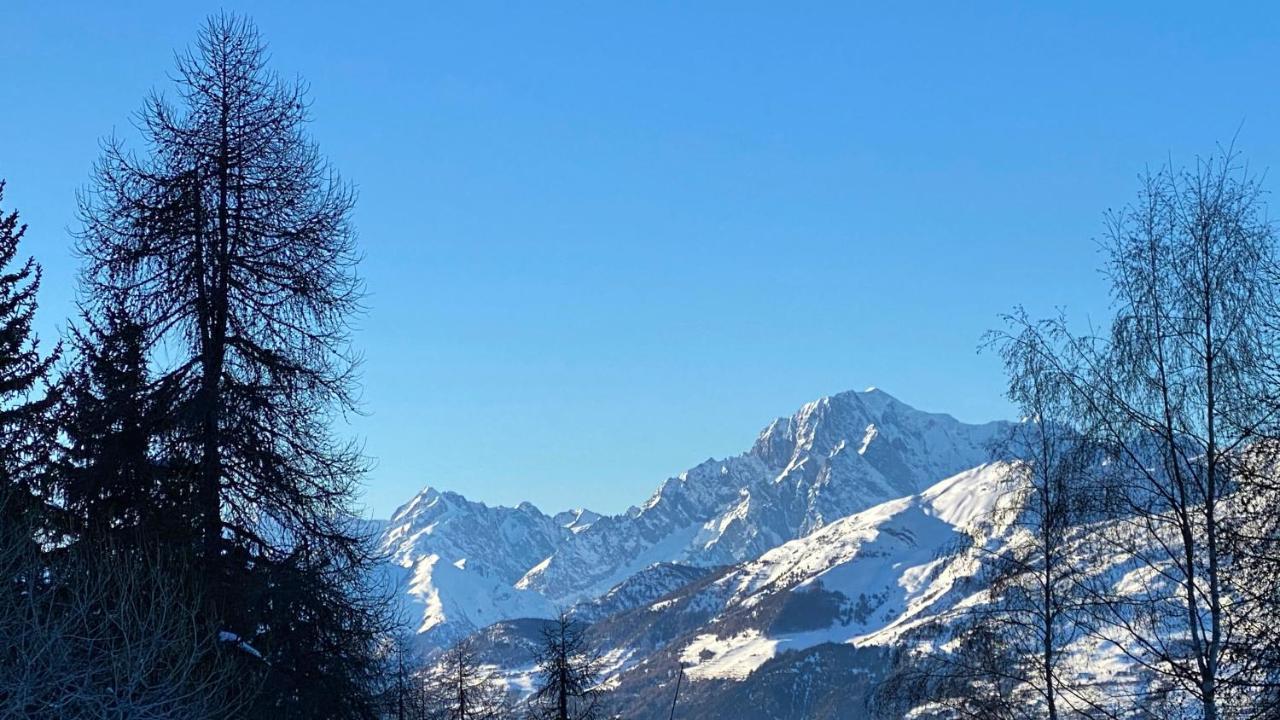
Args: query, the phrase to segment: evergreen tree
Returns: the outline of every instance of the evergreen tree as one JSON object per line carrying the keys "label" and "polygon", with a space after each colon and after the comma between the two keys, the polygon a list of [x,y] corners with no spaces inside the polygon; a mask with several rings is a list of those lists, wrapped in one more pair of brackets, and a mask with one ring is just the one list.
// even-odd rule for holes
{"label": "evergreen tree", "polygon": [[106,308],[101,319],[86,315],[84,329],[72,329],[70,338],[77,361],[61,382],[62,394],[58,417],[65,444],[59,456],[56,483],[71,533],[94,540],[132,541],[142,535],[159,542],[182,535],[177,528],[190,527],[178,463],[166,458],[164,443],[172,429],[173,389],[170,385],[152,383],[148,369],[146,328],[129,317],[122,304]]}
{"label": "evergreen tree", "polygon": [[192,510],[185,537],[209,583],[210,611],[226,629],[261,651],[268,661],[252,669],[273,674],[251,714],[262,717],[370,717],[376,710],[371,668],[384,622],[367,578],[372,562],[365,534],[352,519],[352,504],[366,463],[357,446],[333,437],[331,421],[355,409],[353,378],[357,361],[349,346],[349,322],[362,297],[349,218],[354,196],[304,133],[308,110],[303,85],[283,81],[266,68],[266,50],[251,22],[224,14],[208,21],[194,50],[180,57],[177,70],[178,104],[152,95],[140,115],[150,152],[140,159],[113,140],[96,168],[93,191],[83,196],[80,250],[86,259],[83,289],[95,314],[123,296],[128,315],[164,353],[152,353],[158,382],[174,391],[174,452],[193,463],[183,494]]}
{"label": "evergreen tree", "polygon": [[[26,230],[16,211],[5,212],[0,204],[0,486],[6,493],[0,524],[29,528],[37,527],[37,515],[44,515],[41,498],[48,478],[47,460],[52,439],[50,411],[56,399],[44,386],[58,354],[57,347],[49,356],[41,357],[32,325],[42,270],[32,257],[19,262],[19,247]],[[5,183],[0,180],[0,203],[3,199]]]}

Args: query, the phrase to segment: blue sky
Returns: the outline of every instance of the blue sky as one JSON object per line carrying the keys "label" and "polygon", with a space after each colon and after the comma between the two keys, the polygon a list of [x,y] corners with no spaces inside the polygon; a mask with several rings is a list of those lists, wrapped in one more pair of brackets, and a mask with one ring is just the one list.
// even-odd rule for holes
{"label": "blue sky", "polygon": [[357,341],[366,355],[363,416],[343,431],[360,435],[377,462],[364,502],[383,517],[426,483],[499,504],[529,499],[550,511],[577,504],[612,513],[644,500],[658,481],[706,458],[740,452],[769,419],[825,394],[874,384],[919,407],[975,421],[1009,416],[997,360],[975,352],[979,337],[1015,302],[1043,314],[1060,305],[1078,319],[1106,315],[1095,243],[1104,209],[1127,202],[1145,165],[1189,161],[1240,132],[1239,146],[1257,168],[1274,167],[1280,157],[1280,13],[1263,5],[1228,10],[1175,4],[960,4],[530,3],[271,3],[18,3],[5,3],[0,58],[0,176],[10,180],[5,200],[31,223],[29,248],[46,266],[39,327],[53,337],[72,313],[77,262],[69,249],[76,187],[84,185],[100,139],[114,130],[129,138],[130,120],[148,89],[166,87],[174,50],[190,43],[203,16],[220,8],[249,11],[270,43],[276,69],[312,84],[315,139],[361,194],[357,217],[371,296]]}

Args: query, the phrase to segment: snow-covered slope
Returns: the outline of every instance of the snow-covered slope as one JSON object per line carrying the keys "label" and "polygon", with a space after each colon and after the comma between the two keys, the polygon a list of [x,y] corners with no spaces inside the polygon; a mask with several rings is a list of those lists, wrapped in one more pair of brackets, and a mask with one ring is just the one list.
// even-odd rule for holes
{"label": "snow-covered slope", "polygon": [[[742,678],[779,653],[832,642],[890,646],[913,621],[939,610],[958,579],[969,577],[977,568],[961,557],[951,556],[950,551],[967,545],[972,537],[990,538],[1004,529],[993,526],[994,511],[1008,474],[1006,464],[989,464],[965,471],[912,496],[887,502],[829,524],[811,535],[787,543],[735,568],[704,593],[723,598],[717,621],[680,652],[692,678]],[[777,611],[757,612],[758,617],[772,616],[768,626],[738,629],[731,620],[739,613],[764,610],[772,604]],[[727,635],[717,632],[718,625],[733,631]]]}
{"label": "snow-covered slope", "polygon": [[639,607],[645,606],[685,587],[713,571],[709,568],[665,562],[655,564],[626,579],[598,598],[578,604],[572,608],[574,619],[585,622],[592,622]]}
{"label": "snow-covered slope", "polygon": [[[714,713],[707,717],[837,717],[817,708],[831,690],[820,678],[831,676],[836,688],[873,679],[886,665],[889,653],[914,626],[940,618],[975,593],[970,581],[980,570],[974,547],[1002,542],[1009,532],[1010,514],[995,511],[1008,497],[1009,465],[991,462],[959,473],[913,495],[888,501],[841,519],[644,607],[597,625],[594,631],[608,657],[617,659],[607,682],[624,717],[646,718],[655,698],[671,691],[663,679],[671,667],[685,667],[690,713],[704,705]],[[621,630],[624,626],[654,628],[641,642]],[[798,695],[793,682],[805,682],[805,692]],[[737,704],[744,696],[756,703]]]}

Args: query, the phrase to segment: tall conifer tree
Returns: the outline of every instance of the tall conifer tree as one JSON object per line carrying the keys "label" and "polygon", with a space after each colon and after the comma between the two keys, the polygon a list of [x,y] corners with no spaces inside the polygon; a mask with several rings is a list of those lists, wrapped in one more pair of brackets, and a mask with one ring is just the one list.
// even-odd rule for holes
{"label": "tall conifer tree", "polygon": [[[4,181],[0,181],[0,487],[7,496],[4,505],[6,513],[27,515],[22,523],[8,522],[13,526],[34,527],[41,488],[47,479],[47,460],[52,436],[49,419],[54,397],[44,386],[58,353],[57,348],[48,356],[42,356],[32,327],[42,271],[33,258],[20,259],[19,246],[27,230],[16,211],[3,212]],[[0,519],[0,524],[17,519],[12,517]]]}
{"label": "tall conifer tree", "polygon": [[351,508],[366,463],[357,446],[332,435],[333,420],[355,410],[353,379],[357,360],[349,345],[350,319],[359,308],[362,286],[355,272],[354,234],[349,221],[354,192],[332,170],[306,134],[307,102],[303,84],[284,81],[268,69],[266,49],[252,23],[226,14],[207,22],[194,49],[178,58],[175,102],[157,94],[148,99],[140,116],[149,152],[139,157],[110,141],[83,201],[79,248],[86,259],[84,290],[94,313],[117,298],[127,297],[127,312],[163,351],[151,354],[158,380],[174,388],[178,446],[194,465],[187,486],[192,516],[187,541],[211,583],[209,611],[232,633],[263,653],[268,680],[255,712],[260,716],[368,717],[372,712],[373,659],[382,623],[367,581],[372,559]]}

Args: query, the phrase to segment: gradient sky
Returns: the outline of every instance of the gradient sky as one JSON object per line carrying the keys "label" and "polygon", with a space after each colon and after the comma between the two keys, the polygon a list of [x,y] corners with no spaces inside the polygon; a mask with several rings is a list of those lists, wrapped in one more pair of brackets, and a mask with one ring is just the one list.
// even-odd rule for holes
{"label": "gradient sky", "polygon": [[1152,4],[894,4],[874,10],[849,3],[239,3],[51,3],[8,0],[0,16],[0,176],[10,180],[5,202],[31,224],[28,247],[47,268],[39,319],[45,338],[56,336],[72,313],[77,262],[69,249],[76,188],[84,184],[104,134],[131,136],[130,118],[149,89],[166,87],[174,50],[190,44],[204,15],[222,8],[251,12],[272,48],[274,68],[311,82],[317,142],[361,194],[357,213],[371,310],[360,320],[366,412],[343,431],[363,437],[376,462],[364,500],[372,514],[384,517],[426,483],[496,504],[530,499],[548,511],[580,505],[614,513],[644,500],[660,480],[704,459],[741,452],[768,421],[822,395],[875,384],[915,406],[976,421],[1008,416],[997,358],[975,352],[981,333],[1017,302],[1042,315],[1061,305],[1076,318],[1103,318],[1107,306],[1095,243],[1104,210],[1132,198],[1143,166],[1190,161],[1234,137],[1255,168],[1275,167],[1280,156],[1280,16],[1274,8]]}

